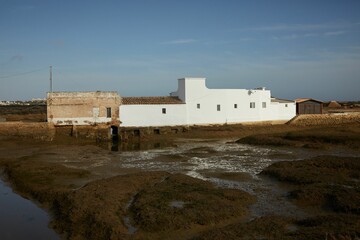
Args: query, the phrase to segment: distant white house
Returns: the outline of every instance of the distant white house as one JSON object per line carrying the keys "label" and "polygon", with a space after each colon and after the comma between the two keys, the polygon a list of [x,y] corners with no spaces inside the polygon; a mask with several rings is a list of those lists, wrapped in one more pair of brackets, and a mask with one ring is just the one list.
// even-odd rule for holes
{"label": "distant white house", "polygon": [[120,107],[120,126],[125,127],[175,126],[176,125],[189,125],[230,124],[248,122],[289,120],[296,115],[296,105],[294,101],[277,99],[272,97],[270,91],[264,88],[260,88],[248,90],[244,89],[208,89],[205,84],[205,78],[183,78],[178,80],[178,90],[165,97],[123,97]]}

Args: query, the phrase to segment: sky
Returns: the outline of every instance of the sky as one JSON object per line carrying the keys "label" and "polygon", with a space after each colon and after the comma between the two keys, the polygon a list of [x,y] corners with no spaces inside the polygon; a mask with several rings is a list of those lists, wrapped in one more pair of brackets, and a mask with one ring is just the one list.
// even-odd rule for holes
{"label": "sky", "polygon": [[334,100],[360,100],[360,0],[354,0],[202,0],[85,0],[0,0],[0,100],[29,100],[33,98],[45,98],[50,88],[49,65],[53,68],[53,91],[116,91],[122,96],[165,96],[177,89],[177,79],[184,77],[205,77],[209,88],[220,88],[225,89],[267,87],[275,98],[293,99],[309,97],[325,101]]}

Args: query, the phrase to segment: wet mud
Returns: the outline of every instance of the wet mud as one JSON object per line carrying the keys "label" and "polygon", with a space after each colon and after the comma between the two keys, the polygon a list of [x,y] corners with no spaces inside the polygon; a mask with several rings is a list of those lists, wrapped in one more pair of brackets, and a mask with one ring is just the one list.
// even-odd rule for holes
{"label": "wet mud", "polygon": [[[258,146],[234,142],[235,138],[230,138],[224,133],[223,137],[214,138],[210,133],[207,138],[199,138],[195,132],[190,138],[169,138],[164,145],[164,138],[159,142],[149,142],[138,145],[118,146],[118,151],[111,151],[108,146],[71,142],[49,142],[17,140],[0,140],[0,167],[15,190],[22,195],[37,201],[52,214],[51,226],[64,239],[329,239],[354,239],[360,236],[358,200],[359,196],[359,150],[352,144],[358,140],[332,142],[322,141],[320,148],[305,148],[304,144],[321,142],[302,138],[303,145],[286,145],[276,146],[265,144]],[[322,130],[330,135],[342,131],[357,132],[360,126],[340,126],[334,131]],[[263,134],[264,129],[260,128],[258,133],[255,128],[237,134],[245,137],[252,133]],[[285,127],[281,136],[286,136],[291,128]],[[278,138],[280,129],[276,128],[272,137]],[[297,132],[298,127],[289,132]]]}
{"label": "wet mud", "polygon": [[360,234],[360,157],[345,157],[324,155],[300,161],[287,161],[275,163],[265,169],[261,174],[273,177],[279,181],[288,184],[292,190],[289,193],[289,199],[305,211],[311,212],[311,217],[298,220],[297,224],[299,231],[293,235],[294,239],[303,239],[307,238],[316,239],[324,239],[324,235],[334,239],[358,239]]}

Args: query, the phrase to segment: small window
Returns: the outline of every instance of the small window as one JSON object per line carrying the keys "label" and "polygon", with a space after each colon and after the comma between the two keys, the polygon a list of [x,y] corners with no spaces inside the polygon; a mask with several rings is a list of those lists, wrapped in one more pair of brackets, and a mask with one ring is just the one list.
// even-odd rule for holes
{"label": "small window", "polygon": [[262,102],[262,108],[266,108],[266,102]]}
{"label": "small window", "polygon": [[221,107],[219,103],[217,106],[217,111],[221,111]]}
{"label": "small window", "polygon": [[200,104],[197,104],[197,109],[200,109]]}
{"label": "small window", "polygon": [[288,107],[288,104],[285,104],[285,107]]}
{"label": "small window", "polygon": [[166,108],[162,108],[162,114],[166,114]]}
{"label": "small window", "polygon": [[111,118],[111,108],[109,107],[106,108],[107,114],[107,118]]}
{"label": "small window", "polygon": [[234,104],[234,108],[236,109],[237,108],[237,104]]}
{"label": "small window", "polygon": [[250,108],[255,108],[255,102],[250,102]]}

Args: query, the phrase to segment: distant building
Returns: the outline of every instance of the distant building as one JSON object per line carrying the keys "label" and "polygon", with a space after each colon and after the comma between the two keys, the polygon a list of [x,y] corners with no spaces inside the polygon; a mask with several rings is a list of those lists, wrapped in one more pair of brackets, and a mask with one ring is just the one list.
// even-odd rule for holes
{"label": "distant building", "polygon": [[117,92],[102,92],[98,91],[96,92],[49,92],[47,95],[47,120],[55,125],[81,125],[108,124],[119,125],[119,106],[121,102],[121,99]]}
{"label": "distant building", "polygon": [[121,126],[126,127],[168,126],[183,125],[231,124],[245,122],[271,121],[282,120],[289,120],[295,116],[296,112],[296,106],[294,101],[272,98],[269,90],[262,88],[253,89],[249,90],[245,89],[208,89],[205,84],[205,78],[183,78],[178,80],[178,90],[165,97],[146,97],[128,98],[124,97],[120,109],[120,114]]}
{"label": "distant building", "polygon": [[340,103],[339,105],[339,103],[335,101],[331,101],[328,105],[329,108],[341,108],[342,107]]}
{"label": "distant building", "polygon": [[323,108],[323,102],[321,101],[309,98],[304,98],[300,99],[297,99],[295,100],[296,104],[296,113],[297,115],[302,114],[322,114]]}

